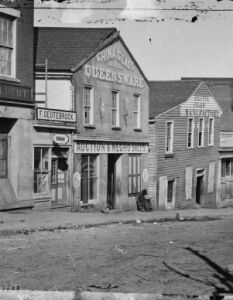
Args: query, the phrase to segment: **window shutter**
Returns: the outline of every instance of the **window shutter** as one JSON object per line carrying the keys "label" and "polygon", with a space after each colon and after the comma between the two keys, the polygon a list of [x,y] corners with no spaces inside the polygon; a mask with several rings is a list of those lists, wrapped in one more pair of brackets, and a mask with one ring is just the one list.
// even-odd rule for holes
{"label": "window shutter", "polygon": [[214,187],[215,173],[215,162],[213,161],[214,162],[210,162],[209,165],[208,181],[208,193],[212,192],[214,191]]}
{"label": "window shutter", "polygon": [[160,208],[165,207],[165,205],[167,201],[167,176],[163,176],[159,178],[159,206]]}
{"label": "window shutter", "polygon": [[192,199],[192,189],[193,173],[193,167],[186,167],[185,182],[186,199],[186,200],[191,199]]}

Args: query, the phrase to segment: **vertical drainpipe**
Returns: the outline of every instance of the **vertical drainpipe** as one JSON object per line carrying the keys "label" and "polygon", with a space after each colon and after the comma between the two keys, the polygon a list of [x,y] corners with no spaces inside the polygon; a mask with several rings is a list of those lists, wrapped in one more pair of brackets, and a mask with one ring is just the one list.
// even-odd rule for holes
{"label": "vertical drainpipe", "polygon": [[[73,211],[74,207],[74,199],[73,182],[73,169],[74,163],[73,165],[74,155],[74,145],[73,141],[74,137],[74,130],[72,130],[71,135],[71,161],[70,165],[71,173],[70,188],[71,194],[71,201],[70,210]],[[72,91],[72,110],[76,112],[75,106],[74,103],[74,83],[73,76],[72,74],[71,81],[72,87],[71,85]]]}

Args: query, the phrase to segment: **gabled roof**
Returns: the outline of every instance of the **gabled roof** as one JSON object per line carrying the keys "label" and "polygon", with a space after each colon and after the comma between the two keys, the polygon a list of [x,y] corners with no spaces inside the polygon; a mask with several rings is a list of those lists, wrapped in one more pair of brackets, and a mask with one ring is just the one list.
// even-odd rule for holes
{"label": "gabled roof", "polygon": [[[191,78],[192,79],[199,80],[203,81],[209,89],[213,95],[217,102],[218,102],[222,109],[221,124],[221,130],[232,131],[233,131],[233,78],[205,77],[198,78],[200,77],[196,78]],[[189,80],[191,79],[190,78],[182,78],[183,81]]]}
{"label": "gabled roof", "polygon": [[151,119],[185,102],[195,91],[198,87],[202,81],[195,80],[183,81],[179,80],[177,81],[149,81],[150,92],[149,111],[149,118]]}
{"label": "gabled roof", "polygon": [[35,27],[34,43],[35,47],[35,64],[38,65],[45,64],[45,59],[48,58],[48,69],[51,70],[69,71],[79,63],[90,55],[97,48],[108,38],[112,35],[117,32],[116,28],[84,28],[50,27]]}

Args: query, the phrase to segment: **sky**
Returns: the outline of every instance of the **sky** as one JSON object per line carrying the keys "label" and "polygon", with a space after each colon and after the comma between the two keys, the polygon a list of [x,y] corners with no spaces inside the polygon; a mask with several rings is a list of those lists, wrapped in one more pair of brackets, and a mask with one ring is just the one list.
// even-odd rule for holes
{"label": "sky", "polygon": [[35,26],[61,27],[117,27],[123,39],[146,76],[150,80],[175,80],[184,77],[233,77],[233,0],[198,0],[194,1],[184,0],[35,0]]}

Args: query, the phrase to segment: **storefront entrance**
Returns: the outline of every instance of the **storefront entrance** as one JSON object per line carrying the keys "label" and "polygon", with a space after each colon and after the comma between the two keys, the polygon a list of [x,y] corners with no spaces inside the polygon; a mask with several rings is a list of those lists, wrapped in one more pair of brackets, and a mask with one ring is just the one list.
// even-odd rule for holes
{"label": "storefront entrance", "polygon": [[51,172],[51,204],[52,206],[63,205],[67,204],[68,180],[67,181],[68,172],[67,155],[68,149],[60,148],[52,148]]}
{"label": "storefront entrance", "polygon": [[116,204],[116,165],[118,158],[119,160],[120,155],[111,154],[113,155],[108,155],[108,174],[107,193],[107,207],[110,209],[114,209]]}

